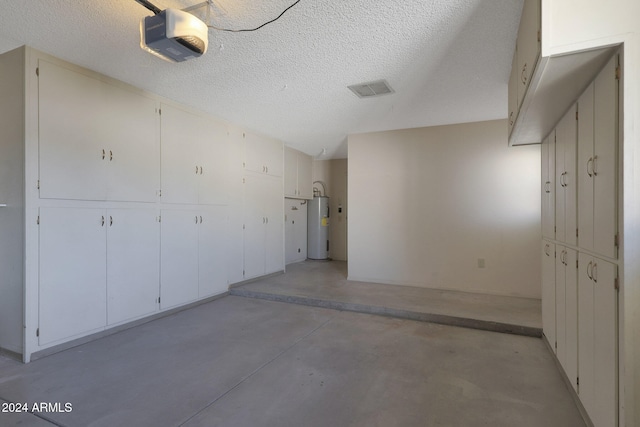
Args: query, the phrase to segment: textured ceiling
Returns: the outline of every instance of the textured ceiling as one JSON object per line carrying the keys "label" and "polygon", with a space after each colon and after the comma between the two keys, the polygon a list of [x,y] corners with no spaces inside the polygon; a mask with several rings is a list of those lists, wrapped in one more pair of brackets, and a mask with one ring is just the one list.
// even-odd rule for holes
{"label": "textured ceiling", "polygon": [[[255,32],[231,33],[209,30],[209,51],[201,58],[178,64],[163,61],[139,49],[139,20],[151,13],[133,0],[0,0],[0,53],[25,44],[61,58],[204,111],[257,132],[280,139],[286,144],[322,159],[346,157],[346,137],[352,133],[417,127],[505,118],[507,113],[507,84],[523,0],[302,0],[275,22]],[[274,18],[295,0],[214,0],[212,21],[218,26],[229,28],[252,28]],[[387,96],[360,99],[347,89],[348,85],[385,78],[396,93]],[[160,8],[183,8],[196,4],[202,0],[151,0]],[[319,156],[324,147],[327,154]]]}

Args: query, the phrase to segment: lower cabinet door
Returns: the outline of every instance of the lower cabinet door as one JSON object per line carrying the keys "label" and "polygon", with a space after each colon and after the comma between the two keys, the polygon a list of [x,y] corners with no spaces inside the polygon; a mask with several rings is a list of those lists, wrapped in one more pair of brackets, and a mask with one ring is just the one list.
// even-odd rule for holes
{"label": "lower cabinet door", "polygon": [[617,272],[614,264],[581,253],[579,256],[578,321],[578,353],[579,397],[595,426],[616,426],[618,417],[617,384],[618,359],[617,344],[617,291],[615,287]]}
{"label": "lower cabinet door", "polygon": [[542,242],[542,314],[543,332],[551,348],[556,352],[556,310],[555,257],[555,244],[544,240]]}
{"label": "lower cabinet door", "polygon": [[158,310],[158,303],[160,280],[160,233],[159,212],[154,209],[112,209],[107,212],[108,219],[107,236],[107,320],[108,324],[114,324],[151,314]]}
{"label": "lower cabinet door", "polygon": [[162,310],[196,300],[198,296],[198,233],[199,217],[198,212],[183,210],[163,210],[161,214],[161,261],[160,294],[161,299],[160,306]]}
{"label": "lower cabinet door", "polygon": [[41,208],[39,231],[40,245],[39,261],[40,267],[39,278],[39,344],[44,345],[75,337],[79,337],[103,328],[106,324],[106,215],[104,209],[70,208]]}
{"label": "lower cabinet door", "polygon": [[227,262],[226,249],[228,246],[227,237],[227,218],[226,207],[222,206],[217,206],[203,211],[199,217],[203,218],[199,225],[199,238],[198,242],[199,256],[199,297],[204,297],[223,293],[228,290],[227,277]]}

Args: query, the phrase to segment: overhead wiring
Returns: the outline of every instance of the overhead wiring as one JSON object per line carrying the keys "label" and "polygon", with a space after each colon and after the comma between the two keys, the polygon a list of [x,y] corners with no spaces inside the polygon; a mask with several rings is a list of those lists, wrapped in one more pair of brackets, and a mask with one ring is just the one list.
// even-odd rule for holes
{"label": "overhead wiring", "polygon": [[133,0],[135,1],[154,13],[155,15],[160,14],[162,10],[147,0]]}
{"label": "overhead wiring", "polygon": [[271,20],[266,22],[255,28],[249,29],[230,29],[217,27],[212,25],[208,25],[208,27],[219,31],[232,32],[249,32],[256,31],[276,21],[282,17],[286,12],[298,4],[302,0],[297,0],[285,9],[275,18]]}

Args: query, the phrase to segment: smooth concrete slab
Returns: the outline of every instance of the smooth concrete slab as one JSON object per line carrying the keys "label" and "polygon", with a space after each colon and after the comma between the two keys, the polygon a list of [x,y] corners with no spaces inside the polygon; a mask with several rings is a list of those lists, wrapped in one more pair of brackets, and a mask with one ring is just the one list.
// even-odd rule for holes
{"label": "smooth concrete slab", "polygon": [[381,314],[394,312],[399,317],[417,320],[419,315],[432,315],[434,320],[456,325],[463,319],[480,321],[473,326],[482,329],[495,330],[504,329],[503,332],[520,333],[526,335],[541,336],[541,301],[536,299],[478,294],[403,286],[351,281],[347,281],[347,263],[338,261],[306,261],[288,265],[286,273],[251,282],[232,289],[230,294],[338,309],[343,309],[376,314],[376,310]]}
{"label": "smooth concrete slab", "polygon": [[540,339],[261,300],[229,296],[23,365],[14,361],[0,362],[0,398],[10,402],[71,402],[73,412],[16,415],[0,413],[0,426],[34,425],[95,426],[361,426],[489,425],[494,426],[580,426],[584,425],[548,350]]}
{"label": "smooth concrete slab", "polygon": [[341,313],[329,322],[186,423],[187,427],[230,426],[438,426],[553,426],[564,427],[585,425],[541,339],[515,336],[355,313]]}

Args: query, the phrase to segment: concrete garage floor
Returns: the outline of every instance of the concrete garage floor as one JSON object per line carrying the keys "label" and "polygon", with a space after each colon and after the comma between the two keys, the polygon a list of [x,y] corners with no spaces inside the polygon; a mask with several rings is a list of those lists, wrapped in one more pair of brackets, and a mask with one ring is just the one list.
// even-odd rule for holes
{"label": "concrete garage floor", "polygon": [[580,416],[545,344],[540,339],[371,315],[233,296],[228,296],[26,364],[0,358],[0,399],[4,402],[47,402],[72,403],[71,413],[10,414],[0,412],[0,425],[5,426],[340,426],[583,426]]}
{"label": "concrete garage floor", "polygon": [[306,261],[286,266],[286,274],[279,274],[254,281],[232,289],[230,294],[235,295],[359,312],[480,329],[540,337],[542,333],[541,301],[537,299],[476,294],[463,292],[427,289],[414,287],[360,282],[347,280],[347,263],[338,261]]}

